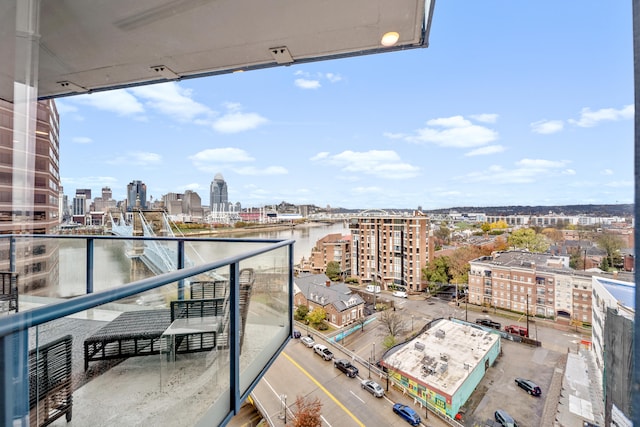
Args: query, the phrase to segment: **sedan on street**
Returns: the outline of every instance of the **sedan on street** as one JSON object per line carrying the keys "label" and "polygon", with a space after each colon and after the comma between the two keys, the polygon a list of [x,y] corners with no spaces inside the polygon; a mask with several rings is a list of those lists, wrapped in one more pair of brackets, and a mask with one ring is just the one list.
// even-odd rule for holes
{"label": "sedan on street", "polygon": [[361,382],[361,387],[365,390],[369,392],[376,397],[380,398],[384,396],[384,390],[379,384],[372,380],[365,380]]}

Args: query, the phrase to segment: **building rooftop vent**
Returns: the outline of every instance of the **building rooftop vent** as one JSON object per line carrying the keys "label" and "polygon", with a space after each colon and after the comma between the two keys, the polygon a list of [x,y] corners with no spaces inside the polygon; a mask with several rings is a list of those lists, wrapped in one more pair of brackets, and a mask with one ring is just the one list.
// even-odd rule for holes
{"label": "building rooftop vent", "polygon": [[424,344],[420,342],[416,342],[415,345],[415,349],[419,350],[420,351],[424,351],[425,347],[425,345]]}
{"label": "building rooftop vent", "polygon": [[442,329],[438,329],[435,334],[437,338],[439,338],[444,339],[446,334],[444,330]]}

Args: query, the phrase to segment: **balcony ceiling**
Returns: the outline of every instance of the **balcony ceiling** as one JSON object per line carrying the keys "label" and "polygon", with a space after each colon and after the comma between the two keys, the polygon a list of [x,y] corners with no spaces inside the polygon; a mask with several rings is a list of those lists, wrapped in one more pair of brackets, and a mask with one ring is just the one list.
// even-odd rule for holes
{"label": "balcony ceiling", "polygon": [[[79,93],[238,71],[427,46],[433,0],[137,0],[47,0],[40,2],[40,25],[38,81],[40,99]],[[16,51],[15,23],[16,11],[15,0],[3,0],[0,6],[0,98],[12,101]],[[381,46],[382,34],[393,30],[401,36],[393,47]]]}

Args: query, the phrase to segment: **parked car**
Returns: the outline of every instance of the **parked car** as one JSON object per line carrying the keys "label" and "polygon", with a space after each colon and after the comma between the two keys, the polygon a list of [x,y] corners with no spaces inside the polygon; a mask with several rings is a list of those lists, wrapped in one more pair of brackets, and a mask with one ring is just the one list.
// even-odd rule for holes
{"label": "parked car", "polygon": [[381,291],[381,289],[379,285],[368,285],[366,286],[366,290],[367,292],[376,293],[380,293]]}
{"label": "parked car", "polygon": [[395,290],[392,295],[396,297],[403,298],[407,298],[407,293],[405,291],[401,291]]}
{"label": "parked car", "polygon": [[515,381],[517,384],[531,395],[536,396],[540,396],[541,394],[541,389],[537,384],[530,380],[521,378],[516,378]]}
{"label": "parked car", "polygon": [[528,331],[526,327],[524,327],[517,325],[509,325],[505,327],[505,332],[522,336],[528,337]]}
{"label": "parked car", "polygon": [[421,423],[421,419],[419,415],[411,408],[405,405],[399,403],[395,403],[393,407],[393,412],[398,415],[406,421],[413,426],[417,426]]}
{"label": "parked car", "polygon": [[495,322],[489,319],[476,319],[475,323],[481,325],[499,330],[501,329],[501,325],[499,322]]}
{"label": "parked car", "polygon": [[380,398],[384,396],[384,390],[379,384],[372,380],[365,380],[361,382],[361,387],[375,396]]}
{"label": "parked car", "polygon": [[315,353],[321,356],[324,360],[329,361],[334,357],[333,353],[324,345],[320,344],[315,344],[313,348]]}
{"label": "parked car", "polygon": [[497,421],[504,427],[518,427],[518,425],[514,419],[505,411],[501,409],[498,409],[495,413],[494,415],[496,420]]}
{"label": "parked car", "polygon": [[293,338],[297,338],[295,339],[301,338],[301,332],[295,329],[293,331]]}
{"label": "parked car", "polygon": [[306,346],[310,348],[314,346],[315,345],[315,341],[310,337],[309,336],[305,336],[300,339],[302,343]]}
{"label": "parked car", "polygon": [[344,359],[335,359],[334,362],[334,366],[351,378],[355,378],[359,372],[358,368],[351,364],[348,360]]}

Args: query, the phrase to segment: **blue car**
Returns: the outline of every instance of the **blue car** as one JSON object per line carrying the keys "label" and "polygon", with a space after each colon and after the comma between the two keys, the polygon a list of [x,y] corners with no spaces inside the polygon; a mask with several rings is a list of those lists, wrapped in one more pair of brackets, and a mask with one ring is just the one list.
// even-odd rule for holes
{"label": "blue car", "polygon": [[399,403],[395,403],[393,407],[393,412],[395,413],[405,420],[413,426],[417,426],[421,423],[421,419],[419,415],[411,408],[405,405]]}

